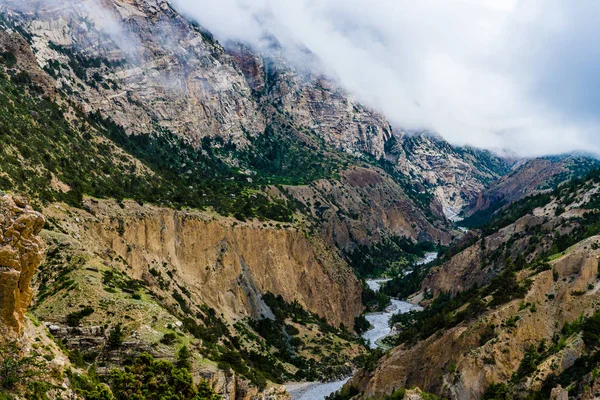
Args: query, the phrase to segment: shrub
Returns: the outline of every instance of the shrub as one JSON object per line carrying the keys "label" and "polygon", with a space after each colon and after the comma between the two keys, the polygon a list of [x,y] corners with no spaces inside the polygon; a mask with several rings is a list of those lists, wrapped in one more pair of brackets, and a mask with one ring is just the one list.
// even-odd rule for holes
{"label": "shrub", "polygon": [[107,344],[110,349],[114,349],[118,348],[122,345],[124,338],[124,333],[122,329],[121,323],[117,323],[113,329],[110,332]]}
{"label": "shrub", "polygon": [[176,334],[172,332],[169,332],[164,334],[160,341],[162,344],[169,345],[173,344],[176,340],[177,339],[177,335]]}
{"label": "shrub", "polygon": [[66,322],[68,326],[74,327],[79,325],[82,319],[90,315],[94,312],[93,308],[89,306],[85,306],[82,310],[68,314],[66,318]]}

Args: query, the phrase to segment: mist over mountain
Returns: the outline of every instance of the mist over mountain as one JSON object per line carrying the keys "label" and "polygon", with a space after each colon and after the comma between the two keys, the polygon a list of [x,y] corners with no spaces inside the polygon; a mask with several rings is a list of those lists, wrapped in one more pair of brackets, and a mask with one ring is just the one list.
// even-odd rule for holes
{"label": "mist over mountain", "polygon": [[600,397],[600,200],[600,161],[598,153],[595,77],[596,7],[591,3],[491,1],[323,1],[51,0],[0,0],[0,399],[114,400],[119,399],[225,400],[507,400],[591,400]]}
{"label": "mist over mountain", "polygon": [[600,154],[597,72],[600,62],[600,54],[594,43],[600,29],[597,25],[600,9],[594,1],[563,2],[558,0],[521,2],[515,1],[440,1],[350,0],[247,1],[243,0],[172,0],[173,6],[211,31],[222,43],[245,42],[265,52],[275,38],[284,47],[289,61],[301,65],[306,65],[304,48],[316,55],[321,65],[311,62],[308,66],[335,78],[361,101],[383,113],[397,129],[435,131],[453,144],[470,145],[521,156],[535,156],[578,151]]}

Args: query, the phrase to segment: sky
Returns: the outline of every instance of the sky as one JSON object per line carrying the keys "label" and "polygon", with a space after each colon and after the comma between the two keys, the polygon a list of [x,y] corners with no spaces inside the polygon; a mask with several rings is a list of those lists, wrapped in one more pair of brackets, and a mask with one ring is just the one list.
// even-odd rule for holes
{"label": "sky", "polygon": [[343,87],[364,104],[384,114],[396,129],[433,131],[454,144],[475,146],[521,156],[536,156],[578,151],[600,155],[600,47],[596,42],[600,36],[600,2],[595,0],[249,0],[170,0],[175,8],[211,31],[221,43],[242,42],[268,52],[268,37],[275,37],[283,46],[290,61],[299,65],[305,63],[297,49],[306,47],[320,59],[319,72],[339,81]]}

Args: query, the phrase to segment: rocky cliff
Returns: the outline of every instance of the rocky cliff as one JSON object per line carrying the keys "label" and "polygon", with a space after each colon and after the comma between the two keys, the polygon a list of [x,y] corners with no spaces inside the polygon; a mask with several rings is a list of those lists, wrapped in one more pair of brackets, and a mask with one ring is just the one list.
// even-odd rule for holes
{"label": "rocky cliff", "polygon": [[[453,147],[441,139],[425,135],[408,135],[393,129],[383,116],[363,106],[332,79],[296,66],[283,58],[276,48],[268,55],[261,55],[241,44],[228,44],[224,48],[206,31],[181,16],[165,0],[108,0],[77,3],[66,1],[35,1],[24,4],[10,0],[1,7],[9,18],[8,28],[24,32],[34,51],[39,65],[53,77],[56,87],[87,112],[98,111],[134,134],[157,134],[167,131],[177,134],[199,148],[203,137],[218,138],[241,151],[254,151],[252,145],[257,138],[276,127],[282,134],[294,137],[306,146],[317,149],[322,142],[355,157],[369,156],[375,160],[387,159],[403,187],[413,195],[428,193],[433,197],[433,209],[452,218],[467,204],[473,201],[483,187],[506,172],[506,163],[489,153]],[[228,163],[238,165],[243,162],[237,157],[226,157]],[[248,165],[239,165],[251,174],[254,168]]]}
{"label": "rocky cliff", "polygon": [[491,183],[509,171],[509,164],[505,161],[488,152],[470,148],[463,148],[452,146],[438,136],[427,134],[409,134],[399,131],[386,146],[386,157],[402,175],[409,178],[417,191],[430,191],[441,207],[444,215],[451,220],[457,220],[463,208],[473,202],[481,191]]}
{"label": "rocky cliff", "polygon": [[[330,325],[354,326],[354,317],[362,312],[361,296],[362,286],[348,267],[324,241],[289,225],[270,222],[242,222],[212,213],[168,209],[129,201],[117,202],[86,199],[82,210],[58,203],[45,207],[49,228],[41,233],[49,245],[48,259],[35,278],[36,298],[31,313],[73,354],[82,354],[87,363],[103,363],[98,373],[105,374],[139,352],[147,352],[160,359],[172,360],[183,343],[192,351],[193,373],[197,380],[205,379],[225,399],[287,399],[288,395],[282,386],[266,382],[305,378],[316,379],[322,376],[338,377],[349,373],[354,358],[365,352],[353,336]],[[123,331],[123,347],[113,347],[108,339],[117,326]]]}
{"label": "rocky cliff", "polygon": [[[397,388],[418,386],[425,390],[455,399],[480,399],[490,384],[510,381],[520,365],[528,348],[532,345],[538,348],[542,340],[550,346],[566,323],[575,321],[582,315],[590,315],[595,308],[594,304],[599,300],[598,263],[600,253],[590,248],[600,237],[592,237],[569,251],[567,255],[552,262],[552,269],[536,274],[525,270],[520,279],[530,278],[534,282],[524,299],[516,300],[484,314],[475,320],[464,323],[429,338],[411,347],[403,346],[394,349],[380,364],[374,372],[361,374],[352,381],[369,396],[389,394]],[[579,334],[566,338],[560,350],[541,359],[532,372],[521,385],[524,390],[539,390],[551,373],[559,375],[573,365],[587,351]],[[491,326],[493,333],[488,334]],[[557,280],[552,274],[558,274]]]}
{"label": "rocky cliff", "polygon": [[151,282],[157,286],[156,278],[150,273],[169,275],[179,285],[191,293],[191,300],[198,304],[205,304],[224,314],[227,320],[236,321],[248,316],[256,318],[269,313],[260,296],[268,292],[280,295],[288,302],[296,301],[307,309],[325,318],[333,325],[353,326],[355,316],[362,312],[360,297],[362,287],[347,265],[317,237],[312,237],[289,225],[254,222],[243,223],[209,214],[189,211],[178,211],[125,201],[123,209],[112,202],[87,200],[83,210],[72,209],[67,212],[60,206],[46,209],[46,214],[59,223],[89,251],[98,254],[110,254],[109,259],[124,259],[129,277]]}
{"label": "rocky cliff", "polygon": [[24,317],[33,295],[30,283],[45,254],[45,244],[38,235],[45,224],[45,218],[39,213],[34,211],[22,198],[3,195],[0,199],[0,325],[3,329],[8,328],[8,335],[20,336],[23,330]]}
{"label": "rocky cliff", "polygon": [[340,173],[340,180],[319,180],[305,186],[289,186],[284,189],[286,194],[302,204],[302,208],[316,220],[324,236],[330,238],[337,247],[344,250],[349,250],[357,244],[366,245],[379,242],[388,235],[413,238],[420,241],[429,241],[447,245],[456,235],[444,224],[419,208],[406,194],[400,185],[379,169],[353,168]]}
{"label": "rocky cliff", "polygon": [[599,233],[597,200],[599,179],[597,172],[549,193],[521,200],[491,220],[483,229],[487,236],[479,237],[474,233],[459,248],[444,255],[446,261],[433,268],[423,282],[421,290],[413,299],[429,306],[422,314],[399,320],[398,346],[381,359],[375,371],[364,371],[356,376],[350,384],[359,387],[367,397],[389,394],[397,389],[414,386],[453,399],[479,399],[486,393],[487,398],[498,396],[540,399],[563,395],[565,386],[578,398],[589,398],[598,356],[596,304],[598,300]]}

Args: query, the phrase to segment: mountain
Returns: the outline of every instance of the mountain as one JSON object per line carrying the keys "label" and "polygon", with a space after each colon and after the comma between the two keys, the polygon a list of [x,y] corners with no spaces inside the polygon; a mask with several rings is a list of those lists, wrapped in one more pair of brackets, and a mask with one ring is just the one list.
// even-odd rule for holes
{"label": "mountain", "polygon": [[592,170],[598,168],[599,164],[596,159],[583,156],[563,155],[564,156],[545,157],[519,162],[514,166],[513,170],[491,184],[477,196],[476,200],[471,202],[462,212],[467,217],[461,224],[465,226],[475,226],[486,222],[496,211],[517,201],[527,196],[553,189],[561,184],[570,180],[584,176]]}
{"label": "mountain", "polygon": [[569,398],[584,399],[594,398],[597,385],[595,371],[598,355],[597,324],[599,236],[597,193],[600,183],[597,170],[584,178],[570,182],[551,192],[525,198],[497,214],[481,231],[445,254],[424,279],[420,290],[412,298],[429,305],[424,313],[395,318],[401,333],[392,340],[397,346],[372,370],[360,372],[350,383],[360,389],[367,397],[387,395],[402,387],[418,387],[446,398],[475,399],[524,398],[533,399],[559,398],[568,392]]}
{"label": "mountain", "polygon": [[[372,354],[356,334],[366,306],[390,300],[384,295],[375,295],[358,277],[397,273],[397,264],[409,265],[426,250],[469,241],[451,221],[510,171],[511,163],[483,150],[457,147],[430,133],[408,133],[391,126],[384,116],[364,106],[333,79],[288,61],[276,42],[267,53],[236,43],[220,44],[206,29],[180,15],[169,2],[157,0],[26,1],[5,0],[0,5],[0,190],[9,194],[0,213],[3,238],[21,232],[17,245],[6,242],[6,268],[23,264],[18,282],[11,269],[9,283],[0,287],[0,314],[18,341],[0,341],[0,356],[6,365],[27,365],[26,369],[0,372],[27,377],[5,383],[1,390],[26,398],[106,398],[180,394],[179,398],[288,399],[283,382],[340,379],[371,362]],[[493,262],[479,274],[467,272],[470,282],[482,285],[492,281],[502,266]],[[436,296],[448,285],[432,271],[419,293]],[[471,287],[448,276],[453,288],[464,291]],[[23,245],[32,251],[19,258],[13,250]],[[451,269],[452,259],[446,257],[439,271]],[[306,59],[319,64],[311,54]]]}
{"label": "mountain", "polygon": [[[386,157],[386,146],[395,148],[399,161],[386,172],[401,175],[396,192],[404,191],[413,198],[425,191],[433,195],[432,207],[441,218],[440,210],[449,207],[456,211],[488,182],[504,174],[507,168],[502,161],[488,153],[454,148],[441,140],[420,136],[412,140],[401,133],[397,134],[384,117],[364,107],[334,82],[288,63],[276,49],[270,55],[260,55],[241,45],[222,47],[206,30],[184,19],[165,1],[113,1],[92,7],[93,2],[76,3],[63,1],[21,3],[9,1],[3,6],[8,19],[7,28],[25,31],[38,63],[52,78],[54,85],[85,113],[96,112],[121,126],[128,135],[153,135],[169,133],[181,138],[194,148],[210,147],[220,160],[238,169],[242,175],[275,174],[279,179],[265,179],[265,183],[292,180],[308,183],[316,178],[331,178],[338,157],[342,163],[356,164],[358,159],[370,158],[374,164]],[[442,175],[451,167],[454,180]],[[322,153],[333,160],[315,161]],[[337,150],[333,156],[325,148]],[[313,167],[297,169],[300,165]]]}

